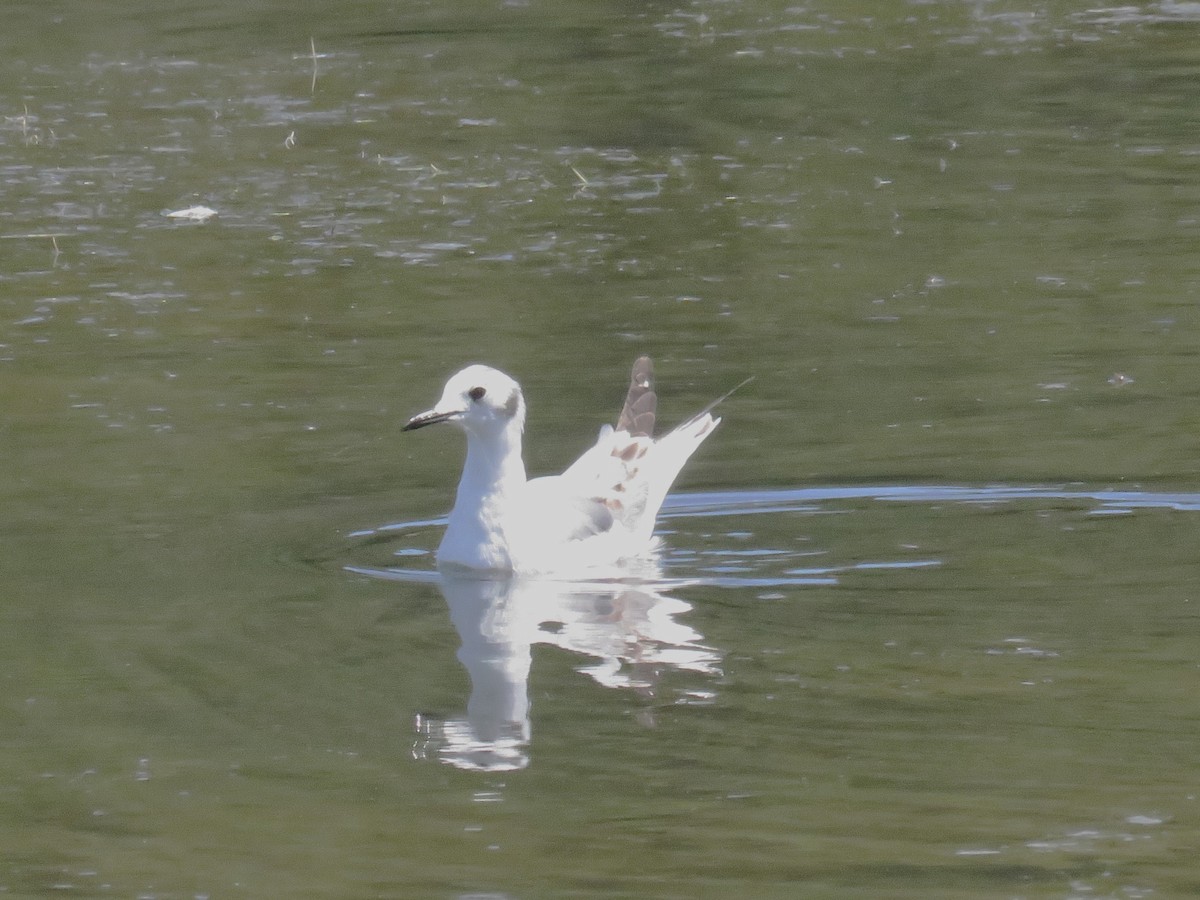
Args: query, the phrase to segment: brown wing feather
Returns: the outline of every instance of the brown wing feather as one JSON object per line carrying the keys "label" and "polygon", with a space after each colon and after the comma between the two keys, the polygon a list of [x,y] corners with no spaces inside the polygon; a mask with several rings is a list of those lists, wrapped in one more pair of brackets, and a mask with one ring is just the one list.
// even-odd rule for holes
{"label": "brown wing feather", "polygon": [[657,398],[653,388],[653,365],[650,358],[643,356],[636,360],[633,366],[630,385],[624,405],[616,426],[618,431],[625,431],[634,436],[643,435],[652,437],[655,423]]}

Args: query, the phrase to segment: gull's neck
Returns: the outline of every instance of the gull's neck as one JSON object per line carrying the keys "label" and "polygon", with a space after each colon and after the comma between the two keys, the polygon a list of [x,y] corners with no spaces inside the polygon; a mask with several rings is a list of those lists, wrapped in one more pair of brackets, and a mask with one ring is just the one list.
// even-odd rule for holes
{"label": "gull's neck", "polygon": [[502,431],[478,433],[468,430],[466,459],[447,529],[438,552],[439,562],[486,569],[511,569],[512,561],[506,527],[509,511],[505,504],[527,481],[522,455],[521,423],[511,422]]}
{"label": "gull's neck", "polygon": [[467,432],[467,455],[458,491],[458,503],[469,497],[485,498],[504,493],[525,483],[527,479],[522,456],[522,439],[521,430],[517,423],[511,421],[506,428],[496,432],[478,433],[471,431]]}

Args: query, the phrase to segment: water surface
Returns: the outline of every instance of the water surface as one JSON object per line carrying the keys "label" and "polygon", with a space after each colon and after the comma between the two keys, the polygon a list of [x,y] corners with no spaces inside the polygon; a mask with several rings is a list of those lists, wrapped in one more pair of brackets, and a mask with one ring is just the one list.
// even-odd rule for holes
{"label": "water surface", "polygon": [[[0,485],[5,507],[0,625],[0,889],[13,896],[1142,897],[1198,892],[1196,603],[1200,188],[1194,98],[1200,58],[1196,4],[971,3],[421,4],[148,4],[134,1],[60,9],[16,3],[0,39]],[[722,406],[725,423],[692,461],[663,520],[663,583],[457,595],[433,574],[431,556],[462,457],[457,436],[398,431],[468,360],[497,364],[522,381],[530,404],[527,459],[534,474],[564,467],[618,409],[631,361],[643,352],[657,359],[661,421],[673,424],[753,373],[757,379]],[[202,204],[217,214],[202,223],[166,215]]]}

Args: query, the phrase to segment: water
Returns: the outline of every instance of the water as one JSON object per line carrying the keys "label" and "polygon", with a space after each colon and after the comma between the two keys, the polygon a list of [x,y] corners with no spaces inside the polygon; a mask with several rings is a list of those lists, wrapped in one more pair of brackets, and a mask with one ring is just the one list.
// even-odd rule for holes
{"label": "water", "polygon": [[[1141,897],[1197,893],[1196,709],[1197,371],[1200,210],[1194,94],[1200,59],[1195,4],[972,3],[419,5],[274,3],[155,6],[134,1],[59,10],[16,4],[0,37],[0,487],[5,506],[0,631],[0,890],[11,896]],[[456,445],[434,454],[398,429],[468,360],[509,370],[526,389],[530,474],[560,471],[618,409],[633,358],[654,355],[666,427],[754,373],[687,470],[664,522],[666,583],[462,596],[433,578],[431,556],[462,460]],[[218,212],[203,224],[164,215],[199,204]]]}

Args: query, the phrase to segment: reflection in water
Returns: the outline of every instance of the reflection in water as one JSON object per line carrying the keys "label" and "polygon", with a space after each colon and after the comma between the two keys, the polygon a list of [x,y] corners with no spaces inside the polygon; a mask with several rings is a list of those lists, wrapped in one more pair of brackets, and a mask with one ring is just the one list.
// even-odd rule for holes
{"label": "reflection in water", "polygon": [[[459,768],[478,771],[504,771],[525,768],[529,763],[528,747],[532,736],[528,687],[533,643],[551,644],[594,661],[579,668],[604,686],[650,692],[662,667],[718,675],[719,654],[700,643],[702,635],[675,619],[692,607],[643,583],[572,583],[533,579],[494,580],[440,577],[435,581],[448,603],[450,615],[462,642],[457,656],[468,672],[472,686],[465,717],[436,720],[421,714],[415,723],[420,736],[414,752],[420,758],[435,758]],[[355,569],[379,577],[408,580],[408,573],[392,570]]]}
{"label": "reflection in water", "polygon": [[[527,767],[532,736],[528,690],[533,644],[551,644],[592,660],[578,668],[604,686],[651,692],[663,667],[717,674],[720,654],[702,643],[702,635],[677,620],[691,605],[662,591],[687,584],[740,589],[838,585],[851,574],[940,568],[941,559],[914,548],[891,548],[887,557],[815,564],[811,549],[731,545],[670,551],[661,562],[667,570],[681,574],[688,580],[663,580],[658,570],[640,573],[644,581],[579,583],[535,579],[479,580],[447,577],[433,571],[347,566],[348,570],[375,577],[436,584],[447,600],[451,617],[461,639],[459,658],[468,671],[472,687],[465,717],[440,720],[419,716],[417,754],[476,771],[503,771]],[[1090,516],[1127,515],[1138,509],[1200,510],[1200,493],[1096,490],[1083,486],[993,486],[916,485],[912,486],[846,486],[678,495],[668,499],[664,520],[832,511],[849,501],[996,506],[1023,503],[1064,503]],[[368,543],[407,533],[423,534],[441,519],[392,525],[351,535]],[[428,549],[407,546],[396,555],[428,555]],[[760,600],[781,599],[783,594],[762,593]]]}

